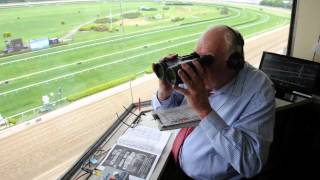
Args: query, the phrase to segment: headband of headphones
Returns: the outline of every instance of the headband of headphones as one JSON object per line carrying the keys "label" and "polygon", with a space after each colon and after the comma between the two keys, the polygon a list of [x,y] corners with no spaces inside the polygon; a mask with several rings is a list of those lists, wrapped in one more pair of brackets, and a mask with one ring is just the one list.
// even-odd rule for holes
{"label": "headband of headphones", "polygon": [[241,55],[243,55],[243,52],[244,40],[241,34],[236,30],[228,26],[224,26],[231,32],[233,32],[231,33],[235,36],[236,40],[237,46],[240,46],[241,50]]}
{"label": "headband of headphones", "polygon": [[233,53],[230,55],[227,63],[229,67],[237,71],[240,71],[244,66],[245,61],[244,60],[244,51],[243,53],[244,40],[242,36],[239,32],[228,26],[224,26],[234,35],[235,39],[236,47],[237,47],[235,52],[231,52]]}

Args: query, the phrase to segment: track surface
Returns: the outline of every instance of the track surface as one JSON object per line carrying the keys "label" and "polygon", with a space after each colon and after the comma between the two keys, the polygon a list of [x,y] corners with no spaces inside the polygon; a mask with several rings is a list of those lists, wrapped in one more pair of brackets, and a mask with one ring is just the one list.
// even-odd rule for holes
{"label": "track surface", "polygon": [[[55,179],[63,173],[112,123],[115,117],[115,113],[123,110],[122,105],[128,105],[131,103],[130,92],[127,88],[130,86],[127,84],[122,86],[122,90],[111,89],[76,102],[58,110],[42,116],[43,121],[29,126],[22,130],[12,130],[0,133],[0,179]],[[281,53],[287,44],[288,30],[288,25],[286,27],[251,38],[246,41],[245,51],[247,61],[256,66],[258,65],[263,50]],[[152,76],[145,81],[141,82],[137,85],[133,82],[134,101],[138,101],[139,96],[143,100],[150,99],[157,86],[157,80]]]}

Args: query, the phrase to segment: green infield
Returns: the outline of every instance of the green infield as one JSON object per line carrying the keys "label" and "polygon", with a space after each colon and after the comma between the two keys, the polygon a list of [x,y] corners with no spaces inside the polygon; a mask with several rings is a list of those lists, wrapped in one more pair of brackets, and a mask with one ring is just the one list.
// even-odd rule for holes
{"label": "green infield", "polygon": [[[133,3],[124,3],[124,9],[128,12],[140,12],[137,17],[121,19],[117,12],[121,11],[115,3],[89,3],[92,8],[84,18],[76,18],[70,14],[80,11],[79,15],[86,10],[77,10],[85,7],[85,4],[60,5],[51,5],[32,7],[9,8],[4,10],[14,18],[14,14],[30,12],[31,19],[32,8],[47,9],[52,8],[70,18],[70,26],[53,26],[49,23],[42,29],[33,29],[37,26],[19,32],[19,26],[11,24],[11,32],[25,38],[30,38],[48,36],[52,37],[56,36],[61,37],[76,27],[107,15],[111,8],[117,20],[111,25],[119,31],[98,32],[94,31],[77,31],[73,36],[73,41],[65,45],[43,50],[0,58],[0,114],[7,117],[42,105],[41,96],[52,94],[51,100],[67,99],[71,101],[114,86],[146,72],[150,72],[151,63],[168,54],[176,53],[181,54],[186,54],[192,51],[199,36],[210,26],[222,24],[231,26],[240,31],[245,38],[288,24],[290,19],[288,14],[279,14],[260,7],[256,8],[244,6],[239,7],[232,5],[204,4],[180,5],[168,5],[152,2],[137,2]],[[43,21],[56,18],[56,22],[61,21],[61,17],[51,12],[42,17]],[[150,11],[136,11],[143,5],[157,9]],[[97,10],[103,6],[104,12],[97,17]],[[48,28],[57,28],[54,33],[49,33]],[[7,22],[0,21],[0,31],[4,24],[10,24]],[[110,27],[110,22],[105,24]]]}
{"label": "green infield", "polygon": [[[37,5],[24,7],[6,8],[2,8],[0,12],[0,33],[10,32],[13,38],[23,38],[24,42],[28,42],[28,40],[36,38],[47,37],[51,38],[54,37],[61,37],[73,28],[85,23],[93,21],[100,17],[106,16],[107,10],[111,8],[115,14],[119,13],[119,7],[118,3],[93,3],[59,4],[54,5],[50,4],[46,5]],[[135,10],[139,7],[137,3],[129,3],[128,9],[135,9]],[[3,37],[1,33],[0,42],[0,50],[4,48]]]}

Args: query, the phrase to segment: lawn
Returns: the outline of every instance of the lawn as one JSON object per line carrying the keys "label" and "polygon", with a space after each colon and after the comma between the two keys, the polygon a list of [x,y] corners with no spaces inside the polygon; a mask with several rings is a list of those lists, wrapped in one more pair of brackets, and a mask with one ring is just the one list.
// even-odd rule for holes
{"label": "lawn", "polygon": [[[118,14],[120,11],[120,5],[116,2],[110,2],[106,3],[102,2],[94,2],[90,3],[84,3],[48,5],[25,7],[8,8],[0,10],[0,50],[4,49],[4,40],[2,34],[5,32],[9,32],[12,34],[12,38],[22,38],[26,44],[31,39],[45,37],[53,38],[54,37],[60,37],[64,35],[72,29],[84,23],[95,20],[100,17],[105,17],[111,9],[114,14]],[[139,6],[139,3],[126,3],[126,8],[128,11],[133,10],[137,10]],[[145,3],[148,5],[153,3]]]}

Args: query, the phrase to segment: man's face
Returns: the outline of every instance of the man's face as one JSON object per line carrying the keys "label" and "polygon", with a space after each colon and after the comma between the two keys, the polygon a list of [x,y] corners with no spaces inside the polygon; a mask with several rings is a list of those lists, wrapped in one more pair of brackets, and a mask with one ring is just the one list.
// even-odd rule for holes
{"label": "man's face", "polygon": [[225,46],[226,48],[225,41],[225,37],[224,39],[225,31],[222,29],[215,29],[209,31],[205,33],[198,43],[195,51],[201,56],[204,55],[212,55],[216,58],[214,58],[214,62],[209,66],[205,67],[205,77],[203,77],[203,79],[205,86],[208,91],[215,89],[217,85],[219,85],[222,76],[226,75],[226,73],[230,73],[230,69],[227,66],[227,56]]}

